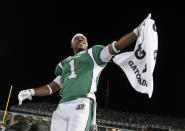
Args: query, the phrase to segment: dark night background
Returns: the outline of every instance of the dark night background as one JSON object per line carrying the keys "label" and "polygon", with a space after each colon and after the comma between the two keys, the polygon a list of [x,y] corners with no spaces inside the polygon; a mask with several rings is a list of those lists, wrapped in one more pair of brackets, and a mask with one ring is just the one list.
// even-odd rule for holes
{"label": "dark night background", "polygon": [[[185,69],[183,44],[184,46],[184,30],[180,27],[184,26],[182,21],[183,15],[182,9],[177,7],[169,8],[160,7],[150,8],[136,8],[127,6],[121,7],[117,6],[77,6],[74,8],[61,2],[62,3],[38,3],[31,1],[23,3],[16,1],[12,3],[8,4],[7,8],[1,10],[0,43],[0,57],[1,61],[0,68],[0,80],[1,84],[0,89],[0,109],[5,109],[6,104],[9,92],[10,86],[13,85],[13,88],[9,106],[16,104],[18,104],[17,96],[19,91],[24,89],[33,88],[47,84],[55,78],[54,73],[55,67],[59,61],[73,54],[73,52],[70,46],[70,42],[73,35],[80,32],[87,36],[89,46],[96,44],[106,45],[115,40],[119,40],[120,37],[131,31],[142,22],[145,17],[150,13],[155,21],[157,27],[159,42],[158,55],[156,65],[154,72],[154,90],[152,98],[150,100],[147,95],[137,92],[132,88],[125,75],[119,67],[112,62],[104,69],[101,75],[98,87],[97,98],[98,106],[102,108],[140,113],[147,113],[166,116],[185,118],[185,111],[184,102],[185,98],[184,91],[184,77]],[[60,98],[57,92],[56,94],[46,97],[34,97],[32,102],[52,102],[57,103]],[[106,95],[107,81],[109,81],[109,94],[107,106],[105,105]],[[128,51],[132,50],[135,44],[134,43],[122,51]],[[5,5],[1,4],[2,8]],[[29,102],[27,99],[25,102]]]}

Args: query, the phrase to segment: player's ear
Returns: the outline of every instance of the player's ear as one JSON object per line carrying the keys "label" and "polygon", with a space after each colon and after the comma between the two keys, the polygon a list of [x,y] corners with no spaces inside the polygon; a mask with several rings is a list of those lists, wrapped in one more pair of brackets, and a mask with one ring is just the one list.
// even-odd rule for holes
{"label": "player's ear", "polygon": [[73,49],[74,42],[71,42],[71,48]]}

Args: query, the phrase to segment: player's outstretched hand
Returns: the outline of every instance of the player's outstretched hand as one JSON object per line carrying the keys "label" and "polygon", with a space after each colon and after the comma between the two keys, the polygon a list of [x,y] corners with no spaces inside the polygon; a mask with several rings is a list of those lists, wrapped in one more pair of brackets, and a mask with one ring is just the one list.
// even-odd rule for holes
{"label": "player's outstretched hand", "polygon": [[21,105],[23,100],[27,99],[32,100],[32,96],[34,95],[34,89],[26,89],[28,90],[24,90],[20,91],[18,95],[19,105]]}
{"label": "player's outstretched hand", "polygon": [[145,24],[146,20],[150,19],[151,17],[151,13],[148,14],[148,15],[142,22],[139,26],[134,29],[134,33],[138,36],[139,36],[141,31],[141,27]]}

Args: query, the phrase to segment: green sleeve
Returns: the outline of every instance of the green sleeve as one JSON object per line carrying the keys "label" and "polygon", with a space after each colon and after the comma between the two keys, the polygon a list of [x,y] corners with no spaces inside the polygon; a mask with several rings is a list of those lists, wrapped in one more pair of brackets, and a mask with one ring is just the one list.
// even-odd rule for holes
{"label": "green sleeve", "polygon": [[104,66],[108,63],[107,62],[103,62],[100,58],[100,54],[101,50],[106,46],[100,45],[96,45],[92,47],[93,56],[96,62],[99,66]]}
{"label": "green sleeve", "polygon": [[61,62],[58,64],[57,65],[55,69],[55,75],[58,76],[62,76],[62,68],[58,65],[61,64],[62,66],[62,62]]}

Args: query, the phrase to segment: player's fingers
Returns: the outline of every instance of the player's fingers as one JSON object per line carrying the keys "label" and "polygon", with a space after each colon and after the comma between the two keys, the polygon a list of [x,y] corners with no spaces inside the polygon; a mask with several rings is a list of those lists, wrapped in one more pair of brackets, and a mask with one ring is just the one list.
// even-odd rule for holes
{"label": "player's fingers", "polygon": [[19,93],[18,95],[19,105],[22,105],[22,101],[24,100],[24,96],[23,98],[24,94],[23,93]]}
{"label": "player's fingers", "polygon": [[19,105],[22,105],[22,100],[19,100]]}
{"label": "player's fingers", "polygon": [[32,96],[29,96],[28,99],[31,100],[32,100]]}

